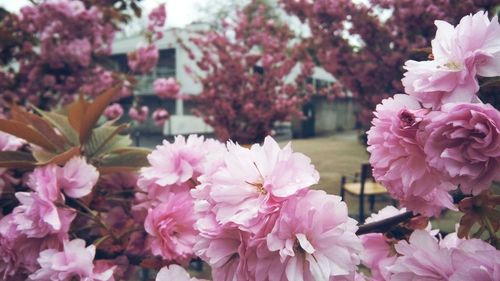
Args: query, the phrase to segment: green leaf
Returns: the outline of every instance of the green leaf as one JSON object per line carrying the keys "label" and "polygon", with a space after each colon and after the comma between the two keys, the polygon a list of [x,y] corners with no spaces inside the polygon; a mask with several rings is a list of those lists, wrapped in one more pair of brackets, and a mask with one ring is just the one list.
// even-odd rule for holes
{"label": "green leaf", "polygon": [[101,154],[104,154],[112,150],[116,149],[121,147],[114,147],[118,144],[124,147],[130,146],[131,142],[130,138],[127,136],[117,135],[129,126],[126,123],[119,126],[115,126],[109,125],[112,123],[107,123],[93,130],[90,138],[85,145],[85,151],[86,155],[90,158],[97,157]]}
{"label": "green leaf", "polygon": [[102,174],[110,173],[128,171],[133,171],[149,165],[149,163],[146,156],[152,152],[148,149],[139,148],[131,147],[133,148],[128,148],[116,150],[110,155],[102,160],[98,165],[98,169]]}
{"label": "green leaf", "polygon": [[19,151],[0,151],[0,167],[5,168],[31,168],[35,167],[36,163],[36,161],[30,153],[23,152]]}
{"label": "green leaf", "polygon": [[37,161],[36,165],[46,165],[50,164],[63,165],[73,157],[79,155],[81,151],[79,147],[73,147],[61,153],[51,153],[43,150],[37,149],[38,150],[33,149],[33,155],[36,159]]}
{"label": "green leaf", "polygon": [[53,112],[49,112],[41,110],[35,107],[33,107],[39,114],[54,126],[54,127],[58,129],[61,134],[66,138],[70,145],[75,146],[79,145],[79,139],[77,134],[75,130],[71,126],[67,117],[63,115]]}

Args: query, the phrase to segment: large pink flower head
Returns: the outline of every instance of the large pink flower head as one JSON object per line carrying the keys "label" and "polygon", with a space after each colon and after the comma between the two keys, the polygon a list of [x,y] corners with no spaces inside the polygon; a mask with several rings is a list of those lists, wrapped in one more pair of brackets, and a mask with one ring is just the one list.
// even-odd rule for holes
{"label": "large pink flower head", "polygon": [[240,230],[235,227],[225,227],[219,226],[219,232],[215,234],[201,232],[194,247],[196,255],[200,257],[211,266],[213,280],[235,280],[242,281],[251,279],[247,273],[246,260],[246,253],[248,249],[248,244],[251,238],[250,234]]}
{"label": "large pink flower head", "polygon": [[95,255],[95,246],[91,245],[85,248],[85,241],[81,239],[75,239],[70,241],[64,241],[63,250],[59,251],[55,249],[48,249],[41,252],[38,261],[40,267],[37,271],[30,275],[30,280],[55,280],[68,281],[76,279],[80,280],[99,281],[112,281],[114,268],[101,272],[95,272],[93,262]]}
{"label": "large pink flower head", "polygon": [[452,199],[448,192],[456,187],[454,185],[444,180],[441,174],[427,164],[422,145],[417,139],[417,134],[420,124],[427,113],[413,97],[400,94],[384,100],[377,106],[371,129],[367,132],[368,136],[368,150],[371,154],[370,162],[373,167],[373,174],[377,181],[384,185],[393,197],[397,199],[410,210],[430,216],[439,214],[442,208],[448,208],[453,209]]}
{"label": "large pink flower head", "polygon": [[500,179],[500,112],[491,105],[463,103],[457,104],[444,104],[440,111],[431,112],[420,135],[425,141],[424,149],[429,165],[449,176],[452,182],[460,186],[463,193],[475,195],[488,188],[493,180]]}
{"label": "large pink flower head", "polygon": [[266,238],[266,242],[257,247],[257,259],[249,260],[249,268],[255,268],[256,280],[286,280],[327,281],[333,278],[353,275],[360,261],[360,253],[362,249],[361,241],[355,234],[358,228],[355,220],[348,217],[346,204],[337,196],[327,194],[323,191],[315,190],[309,190],[289,199],[284,202],[273,228]]}
{"label": "large pink flower head", "polygon": [[13,220],[16,225],[19,232],[31,238],[41,238],[50,234],[67,233],[76,214],[73,209],[60,208],[56,207],[54,203],[44,198],[37,193],[31,192],[17,192],[16,197],[21,204],[13,210]]}
{"label": "large pink flower head", "polygon": [[151,250],[154,255],[158,255],[169,261],[188,262],[194,255],[193,247],[196,241],[197,232],[194,228],[195,221],[193,200],[188,192],[180,192],[178,193],[170,193],[168,198],[164,198],[164,201],[153,208],[149,210],[144,225],[146,231],[151,237]]}
{"label": "large pink flower head", "polygon": [[390,274],[390,280],[450,280],[455,281],[478,280],[497,280],[500,276],[500,252],[492,246],[485,242],[478,239],[462,240],[457,240],[455,245],[440,242],[428,232],[423,230],[417,230],[412,233],[408,242],[403,240],[394,246],[399,256],[393,265],[388,267]]}
{"label": "large pink flower head", "polygon": [[391,280],[448,280],[448,277],[453,273],[454,269],[451,257],[452,250],[440,247],[437,239],[424,230],[417,230],[412,233],[408,242],[404,240],[395,245],[396,252],[400,255],[395,262],[389,269],[391,273]]}
{"label": "large pink flower head", "polygon": [[67,238],[67,234],[63,233],[56,235],[48,235],[42,238],[29,238],[17,230],[12,214],[9,214],[0,220],[0,280],[27,280],[28,275],[40,268],[37,259],[41,251],[50,248],[56,249],[62,245],[62,241]]}
{"label": "large pink flower head", "polygon": [[[389,280],[390,273],[389,273],[388,269],[396,260],[397,256],[392,247],[394,240],[388,238],[382,233],[370,233],[359,236],[363,245],[363,250],[361,254],[361,260],[363,264],[370,269],[372,280]],[[366,223],[371,223],[389,218],[407,212],[406,208],[398,209],[393,206],[386,206],[377,213],[373,213],[366,219]],[[433,230],[430,221],[425,229],[426,230],[433,235],[437,234],[440,230]]]}
{"label": "large pink flower head", "polygon": [[274,139],[266,137],[263,146],[256,144],[248,149],[233,143],[227,143],[228,151],[224,156],[225,165],[221,166],[212,176],[210,197],[215,202],[214,211],[219,222],[223,224],[231,222],[247,229],[266,220],[259,218],[259,214],[268,214],[277,210],[278,203],[306,188],[317,183],[319,179],[319,174],[311,163],[309,158],[302,154],[293,152],[290,144],[281,149]]}
{"label": "large pink flower head", "polygon": [[204,139],[202,136],[190,135],[187,139],[182,136],[177,136],[172,144],[165,139],[162,145],[157,146],[155,150],[148,156],[148,160],[151,166],[147,167],[141,169],[139,183],[142,181],[151,182],[159,186],[164,187],[171,185],[180,185],[192,179],[196,179],[203,171],[203,163],[206,153],[204,143]]}
{"label": "large pink flower head", "polygon": [[59,201],[63,199],[58,182],[58,176],[60,167],[53,164],[35,168],[33,172],[29,175],[27,183],[28,187],[29,187],[38,194],[44,199],[52,202]]}
{"label": "large pink flower head", "polygon": [[65,164],[63,168],[59,169],[58,178],[58,182],[60,187],[68,197],[79,198],[87,195],[91,193],[92,189],[97,182],[99,177],[99,173],[95,167],[87,163],[83,157],[73,157]]}
{"label": "large pink flower head", "polygon": [[153,84],[153,89],[155,93],[159,98],[164,99],[174,99],[178,97],[179,96],[180,86],[176,81],[174,78],[170,77],[171,78],[160,78],[155,80]]}
{"label": "large pink flower head", "polygon": [[68,197],[79,198],[87,195],[91,192],[99,177],[99,174],[95,167],[87,163],[85,159],[81,157],[76,156],[72,158],[62,167],[52,164],[41,167],[37,167],[30,175],[27,183],[30,188],[39,194],[43,199],[54,202],[63,199],[61,191],[63,191]]}
{"label": "large pink flower head", "polygon": [[475,100],[479,87],[476,75],[487,77],[492,77],[500,75],[500,25],[496,16],[490,21],[486,12],[481,11],[473,15],[469,15],[462,18],[459,24],[455,27],[444,21],[436,21],[437,30],[435,38],[432,42],[432,49],[434,60],[418,62],[414,61],[408,61],[405,66],[407,71],[402,81],[407,93],[414,96],[426,106],[430,107],[439,108],[442,104],[450,102],[470,102]]}
{"label": "large pink flower head", "polygon": [[155,44],[150,44],[145,46],[140,46],[137,50],[133,52],[128,54],[128,65],[130,69],[134,72],[141,74],[145,74],[151,71],[156,67],[158,60],[159,56],[159,52]]}

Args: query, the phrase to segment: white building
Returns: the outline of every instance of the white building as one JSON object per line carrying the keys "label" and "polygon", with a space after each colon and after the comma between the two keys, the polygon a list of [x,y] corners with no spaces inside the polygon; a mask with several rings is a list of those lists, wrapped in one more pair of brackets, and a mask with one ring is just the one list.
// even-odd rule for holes
{"label": "white building", "polygon": [[[162,77],[175,77],[180,84],[182,94],[197,95],[202,91],[202,85],[194,77],[203,75],[202,71],[197,67],[196,62],[189,57],[188,52],[180,45],[179,40],[190,47],[189,37],[196,36],[196,32],[207,30],[208,26],[203,24],[192,24],[184,28],[172,28],[165,31],[162,39],[156,42],[160,55],[157,68],[150,74],[137,77],[139,82],[134,94],[142,99],[142,103],[147,104],[152,111],[159,105],[166,108],[171,113],[171,118],[163,130],[163,134],[170,135],[196,133],[201,134],[210,133],[214,131],[199,118],[191,114],[194,104],[180,99],[173,101],[161,101],[153,92],[152,86],[154,79]],[[312,105],[304,108],[304,114],[310,118],[304,121],[298,121],[293,126],[300,136],[307,136],[311,133],[304,133],[304,126],[312,127],[313,132],[324,133],[338,129],[338,123],[348,128],[354,126],[354,118],[347,118],[352,120],[335,121],[336,115],[333,104],[328,105],[322,99],[314,98]],[[126,54],[136,49],[141,44],[145,44],[145,38],[140,34],[125,38],[117,39],[113,45],[113,57],[119,69],[124,72],[128,71]],[[316,67],[312,76],[308,81],[318,87],[330,83],[335,83],[335,78],[321,68]],[[151,132],[161,132],[152,124],[146,124],[142,129]],[[300,70],[298,65],[287,79],[293,80]],[[353,116],[351,101],[348,113]],[[195,48],[191,48],[195,56],[199,56]],[[288,123],[284,128],[289,128],[290,134],[292,125]]]}

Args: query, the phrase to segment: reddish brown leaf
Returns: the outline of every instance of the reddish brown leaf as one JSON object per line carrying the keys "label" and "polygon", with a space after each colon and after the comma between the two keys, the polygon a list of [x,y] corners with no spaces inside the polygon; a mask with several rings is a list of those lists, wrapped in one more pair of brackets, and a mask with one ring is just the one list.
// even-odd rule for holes
{"label": "reddish brown leaf", "polygon": [[80,152],[80,147],[74,147],[62,153],[56,155],[52,158],[47,161],[43,162],[38,162],[37,165],[45,165],[50,164],[63,165],[73,157],[79,155],[80,155],[81,151]]}
{"label": "reddish brown leaf", "polygon": [[59,151],[63,151],[67,143],[65,139],[61,136],[57,134],[53,126],[49,122],[34,114],[25,111],[16,106],[13,106],[11,111],[13,120],[21,122],[26,124],[30,124],[33,128],[46,137]]}
{"label": "reddish brown leaf", "polygon": [[116,94],[119,89],[117,86],[106,91],[101,95],[96,98],[90,105],[89,103],[84,113],[84,115],[78,131],[80,134],[80,143],[83,144],[87,141],[91,134],[92,130],[105,109],[109,104],[114,95]]}
{"label": "reddish brown leaf", "polygon": [[28,126],[18,121],[14,121],[10,120],[0,119],[0,131],[8,133],[23,139],[31,143],[39,146],[49,151],[57,151],[56,147],[42,134]]}
{"label": "reddish brown leaf", "polygon": [[78,99],[69,106],[68,111],[68,118],[70,125],[74,128],[76,132],[80,134],[81,130],[81,125],[88,107],[89,103],[84,100],[83,95],[80,95]]}
{"label": "reddish brown leaf", "polygon": [[32,155],[28,153],[24,152],[16,151],[0,151],[0,167],[3,168],[29,169],[35,167],[36,162]]}

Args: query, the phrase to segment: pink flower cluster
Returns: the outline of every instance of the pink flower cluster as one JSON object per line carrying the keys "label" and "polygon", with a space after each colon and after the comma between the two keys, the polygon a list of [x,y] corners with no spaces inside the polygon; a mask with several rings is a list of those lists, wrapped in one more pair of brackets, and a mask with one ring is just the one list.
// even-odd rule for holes
{"label": "pink flower cluster", "polygon": [[[380,281],[390,280],[390,276],[389,267],[393,265],[397,258],[397,256],[393,249],[394,245],[398,240],[388,238],[387,236],[382,233],[368,233],[360,236],[364,248],[361,255],[361,260],[363,265],[370,269],[371,273],[371,280]],[[392,217],[399,214],[406,212],[406,208],[398,209],[392,206],[388,206],[377,212],[366,219],[366,223],[371,223]],[[432,235],[436,235],[440,230],[432,230],[432,226],[429,222],[425,230]]]}
{"label": "pink flower cluster", "polygon": [[[59,68],[65,65],[87,67],[90,63],[92,53],[103,54],[110,54],[115,29],[111,26],[101,26],[101,13],[94,7],[87,9],[82,1],[57,0],[55,1],[48,1],[36,6],[27,6],[20,10],[24,21],[32,32],[39,32],[42,41],[40,52],[41,58],[44,62],[49,63],[52,67]],[[68,30],[68,28],[73,28],[73,30]]]}
{"label": "pink flower cluster", "polygon": [[144,46],[140,46],[136,51],[132,52],[127,55],[128,59],[128,65],[131,70],[135,73],[140,74],[145,74],[151,71],[156,67],[159,57],[159,52],[155,44],[149,44]]}
{"label": "pink flower cluster", "polygon": [[[0,276],[6,277],[23,276],[32,273],[41,267],[39,272],[34,276],[42,276],[63,273],[58,280],[70,280],[73,275],[82,276],[78,270],[88,270],[77,259],[72,267],[64,267],[64,263],[72,263],[69,259],[64,259],[64,253],[59,259],[53,254],[59,250],[63,241],[67,241],[69,228],[76,215],[75,210],[65,205],[65,197],[80,198],[89,194],[96,183],[99,175],[96,169],[80,157],[73,157],[62,168],[53,164],[36,168],[29,176],[27,182],[30,192],[16,192],[15,195],[20,203],[12,212],[0,220],[0,252],[5,253],[0,270]],[[41,278],[32,280],[55,280],[51,277]],[[50,254],[43,254],[47,248]],[[71,255],[72,250],[68,249]]]}
{"label": "pink flower cluster", "polygon": [[143,106],[139,107],[132,106],[129,110],[128,114],[131,119],[139,123],[144,123],[148,118],[149,109],[147,106]]}
{"label": "pink flower cluster", "polygon": [[164,99],[173,99],[178,98],[180,89],[180,85],[176,82],[174,78],[170,77],[171,78],[160,78],[155,80],[153,84],[153,88],[155,93],[159,98]]}
{"label": "pink flower cluster", "polygon": [[225,144],[191,135],[187,139],[178,136],[172,144],[166,141],[148,156],[151,167],[142,168],[138,186],[147,193],[136,195],[139,203],[135,208],[148,208],[145,224],[153,254],[161,256],[166,260],[184,263],[191,257],[199,256],[211,266],[214,280],[290,280],[297,278],[304,280],[330,280],[337,277],[352,279],[360,261],[361,243],[356,234],[357,222],[347,216],[347,207],[338,196],[328,195],[324,191],[309,190],[310,186],[318,183],[319,175],[307,156],[292,151],[290,144],[281,149],[271,137],[267,137],[262,145],[257,144],[247,148],[231,142]]}
{"label": "pink flower cluster", "polygon": [[455,281],[478,280],[492,281],[500,279],[500,270],[499,266],[500,252],[494,247],[479,239],[470,239],[466,240],[458,239],[455,233],[449,234],[441,241],[432,236],[429,232],[421,230],[416,230],[411,235],[409,241],[402,240],[395,245],[395,249],[398,255],[393,264],[387,267],[389,274],[388,280],[446,280]]}
{"label": "pink flower cluster", "polygon": [[160,5],[152,10],[148,16],[148,25],[147,30],[150,32],[154,32],[156,36],[156,39],[160,40],[163,36],[163,32],[161,30],[165,24],[166,18],[166,11],[165,4],[160,4]]}
{"label": "pink flower cluster", "polygon": [[170,261],[186,264],[195,256],[193,249],[198,233],[194,228],[196,220],[194,212],[194,202],[189,190],[195,186],[196,178],[203,173],[206,153],[213,152],[210,145],[211,141],[205,141],[203,137],[191,135],[186,139],[181,136],[176,137],[174,142],[170,143],[165,140],[161,146],[157,146],[155,150],[147,157],[151,166],[141,169],[138,185],[146,194],[137,194],[138,204],[134,207],[139,210],[143,209],[147,210],[144,226],[146,231],[149,235],[149,244],[152,253]]}
{"label": "pink flower cluster", "polygon": [[114,280],[113,275],[114,267],[103,269],[94,266],[93,262],[95,255],[95,246],[91,245],[85,248],[85,241],[81,239],[75,239],[70,241],[64,241],[61,251],[54,249],[48,249],[41,252],[39,257],[37,260],[40,266],[38,270],[29,276],[30,280],[55,280],[68,281],[78,279],[76,280],[110,281]]}
{"label": "pink flower cluster", "polygon": [[170,116],[167,110],[163,109],[164,108],[159,108],[154,111],[152,115],[152,118],[155,124],[159,127],[163,128],[163,127],[165,123],[169,118]]}
{"label": "pink flower cluster", "polygon": [[110,105],[104,110],[103,114],[108,120],[112,120],[120,118],[123,114],[124,112],[123,108],[120,104],[116,103],[114,103]]}
{"label": "pink flower cluster", "polygon": [[[491,105],[480,103],[476,95],[478,90],[475,73],[485,76],[495,75],[494,66],[500,64],[500,26],[496,17],[490,22],[485,13],[481,12],[471,16],[464,17],[456,29],[444,22],[437,22],[438,31],[433,43],[434,61],[422,62],[409,62],[408,65],[418,65],[418,69],[410,67],[403,81],[409,95],[396,95],[383,101],[377,107],[371,128],[368,132],[368,150],[371,154],[370,160],[375,178],[387,188],[393,197],[397,199],[409,209],[427,216],[438,215],[443,208],[455,209],[449,191],[456,189],[458,184],[463,193],[476,195],[490,187],[492,181],[500,179],[500,112]],[[434,69],[422,67],[433,64]]]}
{"label": "pink flower cluster", "polygon": [[438,108],[443,104],[453,102],[473,102],[477,100],[476,93],[480,90],[476,75],[487,77],[500,76],[500,26],[497,15],[490,21],[486,12],[480,11],[473,15],[469,15],[462,18],[459,24],[455,27],[445,21],[436,21],[437,30],[435,38],[432,42],[432,50],[433,60],[420,62],[408,61],[405,66],[407,70],[402,81],[406,92],[419,100],[426,107]]}
{"label": "pink flower cluster", "polygon": [[[22,8],[19,17],[14,26],[16,34],[20,37],[16,37],[20,44],[12,54],[13,59],[20,65],[15,77],[23,82],[19,84],[11,83],[15,88],[7,88],[7,94],[12,95],[17,99],[30,99],[29,102],[38,105],[43,101],[50,104],[70,101],[75,92],[79,91],[81,86],[83,92],[94,94],[104,87],[109,87],[110,76],[100,76],[104,69],[96,63],[94,58],[111,55],[111,47],[117,27],[116,22],[105,14],[105,9],[99,5],[87,6],[84,1],[55,0],[41,2],[40,5],[28,5]],[[22,35],[29,34],[29,38]]]}

